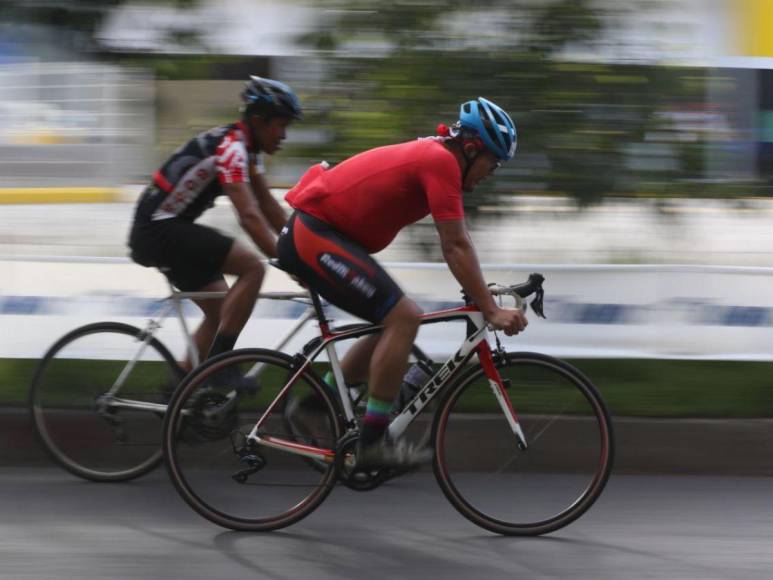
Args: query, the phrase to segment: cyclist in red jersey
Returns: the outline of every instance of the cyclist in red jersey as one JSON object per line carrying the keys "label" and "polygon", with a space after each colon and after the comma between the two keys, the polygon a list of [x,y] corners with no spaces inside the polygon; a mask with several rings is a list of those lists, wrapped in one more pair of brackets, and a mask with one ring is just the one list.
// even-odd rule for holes
{"label": "cyclist in red jersey", "polygon": [[465,226],[462,199],[463,192],[469,192],[516,152],[516,129],[508,114],[492,102],[481,98],[462,104],[459,119],[450,129],[440,125],[440,136],[373,149],[359,154],[330,169],[323,164],[311,167],[285,198],[295,211],[280,235],[277,246],[280,265],[338,307],[385,328],[381,334],[362,339],[351,348],[341,365],[348,382],[369,380],[369,397],[357,454],[358,466],[407,466],[428,460],[428,453],[403,441],[389,441],[385,435],[393,400],[397,394],[420,321],[421,310],[370,255],[386,247],[403,227],[431,214],[435,222],[444,258],[455,277],[492,326],[512,336],[526,328],[527,321],[522,311],[499,308],[487,288],[473,244]]}
{"label": "cyclist in red jersey", "polygon": [[[242,243],[213,229],[193,222],[207,209],[212,207],[217,196],[228,195],[237,212],[240,225],[265,255],[276,257],[276,235],[286,223],[286,214],[270,193],[263,177],[262,153],[272,155],[279,150],[290,122],[301,117],[301,106],[295,94],[286,84],[251,75],[242,93],[242,117],[239,122],[200,133],[177,150],[154,175],[153,182],[143,193],[138,202],[129,241],[132,258],[141,265],[160,268],[176,287],[185,291],[227,291],[224,300],[195,300],[206,316],[193,336],[201,359],[231,350],[254,307],[266,270],[258,255]],[[237,275],[237,281],[229,288],[223,274]],[[190,370],[191,360],[181,363],[185,371]]]}

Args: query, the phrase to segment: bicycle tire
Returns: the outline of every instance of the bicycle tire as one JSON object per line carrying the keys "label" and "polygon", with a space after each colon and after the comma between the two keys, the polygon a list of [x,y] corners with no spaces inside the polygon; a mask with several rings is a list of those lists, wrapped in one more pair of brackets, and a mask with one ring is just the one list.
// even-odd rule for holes
{"label": "bicycle tire", "polygon": [[[144,331],[131,325],[115,322],[103,322],[83,326],[70,331],[51,346],[38,364],[31,383],[29,398],[29,408],[33,427],[38,439],[50,457],[59,465],[74,475],[95,482],[115,482],[126,481],[142,476],[158,466],[161,460],[161,418],[158,412],[113,408],[99,413],[97,402],[113,384],[128,361],[139,349],[137,342],[145,338]],[[172,354],[157,338],[151,337],[142,356],[124,379],[118,395],[144,402],[163,403],[183,375]]]}
{"label": "bicycle tire", "polygon": [[[267,447],[249,446],[246,437],[281,389],[295,372],[295,359],[281,352],[264,349],[239,349],[211,358],[187,376],[172,396],[164,423],[163,448],[167,470],[177,492],[194,511],[215,524],[238,531],[269,531],[287,526],[305,517],[319,506],[335,485],[337,473],[332,462],[322,473],[309,464],[306,457]],[[314,372],[303,372],[290,389],[318,394],[324,404],[325,415],[318,428],[328,430],[323,439],[329,449],[333,449],[343,434],[343,424],[338,407]],[[268,417],[265,428],[274,437],[297,442],[283,427],[282,407],[279,403]],[[228,377],[238,376],[240,381],[252,375],[246,370],[262,364],[260,374],[249,379],[257,394],[238,395]],[[207,412],[221,418],[222,426],[207,422]],[[226,413],[219,409],[228,407],[229,396],[234,393],[237,398]],[[249,468],[259,466],[254,472],[244,473],[245,464]],[[254,493],[257,485],[263,493]]]}
{"label": "bicycle tire", "polygon": [[528,448],[524,451],[517,448],[515,436],[495,398],[482,367],[476,364],[451,386],[440,404],[433,423],[434,469],[436,479],[447,499],[465,517],[480,527],[499,534],[531,536],[552,532],[573,522],[588,510],[602,493],[612,469],[614,454],[614,435],[609,413],[599,393],[587,377],[569,364],[549,356],[533,353],[512,353],[494,360],[502,378],[509,381],[508,394],[526,435]]}

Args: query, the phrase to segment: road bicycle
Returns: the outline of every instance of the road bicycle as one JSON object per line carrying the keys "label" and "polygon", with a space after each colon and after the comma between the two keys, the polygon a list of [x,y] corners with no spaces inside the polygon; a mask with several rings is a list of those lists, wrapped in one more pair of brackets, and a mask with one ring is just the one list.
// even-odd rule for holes
{"label": "road bicycle", "polygon": [[[120,322],[100,322],[79,327],[66,334],[51,346],[38,364],[31,383],[29,401],[32,424],[39,440],[51,458],[68,471],[87,480],[106,482],[126,481],[142,476],[157,467],[162,460],[161,443],[161,428],[169,397],[185,374],[170,351],[156,336],[165,319],[174,312],[179,323],[189,358],[195,366],[199,364],[199,357],[184,315],[185,300],[195,299],[222,299],[226,292],[180,292],[170,284],[170,294],[159,302],[159,309],[143,329]],[[309,306],[273,346],[280,351],[315,317],[314,309]],[[308,303],[308,292],[274,292],[259,295],[264,299]],[[418,361],[431,359],[415,344],[411,353]],[[361,389],[352,393],[354,397],[362,397]],[[359,328],[363,324],[353,324],[343,328]]]}
{"label": "road bicycle", "polygon": [[[495,349],[489,345],[487,324],[478,308],[465,296],[465,305],[422,315],[422,324],[460,321],[465,328],[461,346],[390,422],[387,433],[394,438],[405,436],[431,401],[440,398],[431,421],[429,441],[434,453],[434,476],[448,500],[463,516],[487,530],[506,535],[539,535],[564,527],[588,510],[603,491],[613,465],[614,443],[611,420],[605,404],[590,380],[571,365],[546,355],[525,352],[507,353],[494,332]],[[163,428],[163,446],[167,470],[180,496],[200,515],[221,526],[235,530],[262,531],[278,529],[299,521],[319,506],[337,483],[359,491],[377,488],[392,475],[384,469],[358,470],[356,456],[359,423],[341,374],[335,344],[340,341],[381,331],[378,325],[343,330],[330,328],[318,295],[310,294],[322,335],[310,351],[293,356],[266,349],[240,349],[211,358],[184,379],[170,401]],[[494,296],[514,298],[516,307],[525,308],[524,298],[535,295],[530,307],[542,317],[543,276],[533,273],[525,284],[490,287]],[[235,376],[251,375],[260,367],[260,398],[233,400],[228,382]],[[317,413],[295,418],[305,429],[293,429],[287,419],[287,400],[317,400]],[[327,353],[336,382],[335,393],[323,382],[312,364],[321,353]]]}

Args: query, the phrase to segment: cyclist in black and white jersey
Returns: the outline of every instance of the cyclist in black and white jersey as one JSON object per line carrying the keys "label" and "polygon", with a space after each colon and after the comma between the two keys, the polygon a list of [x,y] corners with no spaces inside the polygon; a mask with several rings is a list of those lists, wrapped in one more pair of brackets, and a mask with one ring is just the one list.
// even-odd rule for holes
{"label": "cyclist in black and white jersey", "polygon": [[[252,76],[241,95],[243,104],[241,121],[200,133],[179,148],[158,170],[138,201],[129,239],[132,259],[143,266],[160,268],[176,287],[185,291],[228,291],[224,301],[196,300],[205,317],[193,337],[202,358],[231,350],[254,307],[266,271],[256,253],[240,242],[213,229],[194,222],[202,213],[212,206],[217,195],[228,195],[238,215],[240,225],[266,256],[276,257],[276,236],[286,224],[287,215],[270,193],[263,176],[262,154],[272,154],[280,149],[290,122],[301,117],[300,103],[291,89],[278,81]],[[237,275],[237,280],[229,289],[223,274]],[[191,362],[183,361],[184,370],[190,370]]]}

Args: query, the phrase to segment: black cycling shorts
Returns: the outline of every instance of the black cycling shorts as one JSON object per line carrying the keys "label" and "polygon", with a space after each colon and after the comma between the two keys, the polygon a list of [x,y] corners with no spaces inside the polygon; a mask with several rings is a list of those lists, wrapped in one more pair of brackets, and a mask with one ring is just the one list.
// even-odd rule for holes
{"label": "black cycling shorts", "polygon": [[130,234],[129,244],[132,259],[143,266],[160,268],[173,285],[182,291],[197,291],[223,278],[222,273],[226,258],[235,240],[207,226],[175,218],[155,221],[135,221]]}
{"label": "black cycling shorts", "polygon": [[279,237],[277,246],[279,263],[282,268],[300,279],[329,302],[346,311],[372,323],[380,323],[403,296],[403,291],[378,263],[359,245],[345,237],[327,223],[297,210],[291,217]]}

